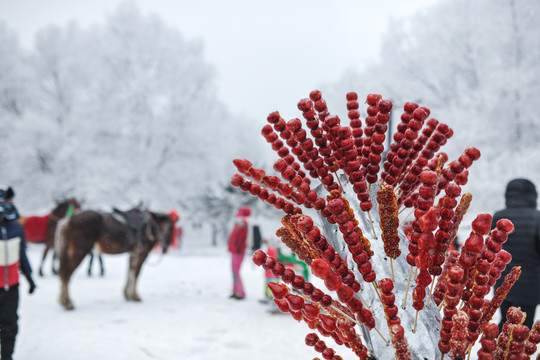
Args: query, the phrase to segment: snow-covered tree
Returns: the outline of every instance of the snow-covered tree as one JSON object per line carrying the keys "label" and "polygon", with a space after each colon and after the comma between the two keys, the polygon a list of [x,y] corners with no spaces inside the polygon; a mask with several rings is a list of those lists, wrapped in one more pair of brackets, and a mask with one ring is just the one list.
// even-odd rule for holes
{"label": "snow-covered tree", "polygon": [[[177,30],[167,25],[157,16],[144,14],[133,4],[124,4],[106,18],[104,23],[84,29],[72,23],[64,27],[50,26],[38,31],[36,45],[31,54],[32,71],[26,71],[33,85],[27,111],[21,119],[13,139],[25,139],[23,149],[8,139],[3,144],[10,145],[9,156],[14,160],[10,168],[2,172],[2,182],[11,184],[20,190],[19,204],[30,209],[47,209],[53,198],[71,195],[84,199],[85,206],[109,209],[113,206],[126,207],[142,201],[154,208],[191,207],[188,200],[202,197],[211,189],[229,181],[234,171],[232,159],[249,150],[256,153],[266,145],[257,137],[260,127],[244,118],[234,116],[216,96],[216,71],[204,57],[203,43],[187,40]],[[6,52],[11,56],[0,61],[22,62],[23,58],[12,41],[4,41],[2,46],[12,46]],[[14,87],[7,92],[11,97],[18,94]],[[8,31],[1,31],[0,35],[9,40]]]}
{"label": "snow-covered tree", "polygon": [[455,128],[455,137],[450,140],[446,150],[453,160],[468,146],[475,145],[482,151],[482,158],[470,171],[470,190],[475,194],[474,211],[492,211],[504,205],[504,187],[511,178],[518,176],[540,179],[540,166],[535,160],[540,154],[537,144],[540,139],[540,124],[536,99],[540,98],[540,25],[537,20],[540,9],[540,3],[528,0],[483,0],[471,2],[463,0],[454,1],[442,0],[409,18],[394,20],[389,26],[381,48],[380,61],[359,72],[350,72],[328,89],[330,100],[352,90],[365,95],[369,92],[379,93],[394,102],[394,126],[398,123],[404,101],[413,101],[431,109],[431,115]]}

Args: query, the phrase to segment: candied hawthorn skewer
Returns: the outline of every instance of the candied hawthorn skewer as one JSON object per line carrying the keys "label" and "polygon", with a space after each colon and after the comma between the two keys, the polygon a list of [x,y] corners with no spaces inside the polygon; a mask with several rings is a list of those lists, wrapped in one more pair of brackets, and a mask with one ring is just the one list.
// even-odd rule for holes
{"label": "candied hawthorn skewer", "polygon": [[472,166],[473,162],[479,159],[481,155],[480,151],[474,147],[468,147],[458,159],[450,162],[446,168],[442,170],[442,176],[440,180],[438,185],[437,194],[446,187],[448,183],[454,181],[458,184],[462,184],[463,185],[467,183],[467,179],[468,173],[467,169]]}
{"label": "candied hawthorn skewer", "polygon": [[538,344],[540,343],[540,320],[537,320],[533,325],[531,329],[530,330],[528,338],[525,343],[525,347],[524,351],[526,355],[530,357],[531,356],[536,352]]}
{"label": "candied hawthorn skewer", "polygon": [[[481,252],[484,247],[484,236],[488,234],[491,228],[492,216],[489,214],[480,214],[472,221],[472,230],[463,247],[463,250],[458,261],[465,271],[465,275],[463,281],[465,288],[462,295],[462,299],[465,305],[468,305],[472,293],[471,289],[468,285],[473,275],[473,270],[475,270]],[[485,284],[477,287],[477,293],[480,294],[482,293],[481,298],[489,292],[489,287]],[[476,324],[477,327],[480,324]]]}
{"label": "candied hawthorn skewer", "polygon": [[[328,172],[328,166],[324,164],[323,160],[313,142],[309,137],[308,139],[306,130],[302,128],[302,124],[300,119],[296,118],[287,122],[287,128],[292,134],[292,136],[300,145],[293,147],[292,151],[304,165],[304,168],[309,171],[310,175],[314,178],[319,178],[322,183],[330,190],[338,188],[337,184],[334,180],[334,175],[330,172]],[[310,104],[312,102],[306,102]]]}
{"label": "candied hawthorn skewer", "polygon": [[514,266],[511,270],[506,276],[502,284],[496,290],[494,295],[486,309],[484,310],[482,318],[479,323],[483,323],[491,321],[492,317],[500,306],[513,285],[519,278],[521,274],[521,266]]}
{"label": "candied hawthorn skewer", "polygon": [[[406,258],[407,263],[411,266],[409,277],[409,281],[412,273],[412,267],[416,266],[421,271],[417,278],[417,285],[413,291],[413,307],[418,311],[424,307],[423,300],[425,296],[425,287],[431,283],[431,277],[428,270],[432,265],[433,260],[429,250],[435,249],[435,238],[432,231],[436,229],[438,223],[435,211],[433,207],[435,190],[438,179],[437,173],[433,171],[425,170],[420,175],[422,184],[418,190],[419,197],[416,200],[416,208],[414,211],[415,220],[411,221],[412,230],[410,242],[408,247],[409,253]],[[405,297],[406,302],[409,285],[408,281]],[[405,309],[405,301],[403,307]]]}
{"label": "candied hawthorn skewer", "polygon": [[447,253],[441,275],[437,279],[437,283],[434,290],[433,295],[434,300],[437,306],[442,306],[445,294],[446,294],[447,288],[446,286],[448,271],[452,266],[456,265],[459,257],[459,252],[456,250],[451,250]]}
{"label": "candied hawthorn skewer", "polygon": [[392,186],[398,186],[398,179],[401,175],[410,157],[415,140],[418,136],[418,132],[422,128],[424,120],[429,116],[429,108],[420,107],[416,104],[407,102],[404,106],[404,112],[401,116],[402,123],[398,124],[397,131],[394,135],[394,141],[391,145],[390,150],[387,156],[387,160],[383,165],[384,171],[381,175],[382,179]]}
{"label": "candied hawthorn skewer", "polygon": [[[428,271],[434,278],[441,274],[442,270],[442,265],[445,260],[445,255],[449,247],[450,233],[454,224],[453,219],[455,215],[454,209],[457,205],[457,200],[454,199],[460,195],[461,189],[458,185],[450,184],[445,189],[445,195],[439,200],[437,208],[439,209],[440,218],[438,226],[438,229],[435,234],[435,245],[432,256],[433,264],[429,267]],[[426,306],[429,306],[435,282],[436,281],[432,281]]]}
{"label": "candied hawthorn skewer", "polygon": [[337,281],[342,282],[346,285],[351,287],[354,292],[360,291],[360,285],[356,279],[353,272],[348,268],[346,263],[329,243],[318,227],[313,224],[313,220],[309,216],[305,215],[300,217],[284,217],[281,222],[292,231],[297,231],[301,234],[300,236],[316,250],[320,253],[320,257],[327,261],[338,276]]}
{"label": "candied hawthorn skewer", "polygon": [[[276,278],[281,278],[285,284],[289,284],[295,289],[299,291],[306,296],[312,301],[318,303],[325,308],[330,308],[334,307],[339,309],[340,313],[354,321],[354,317],[350,311],[345,308],[341,308],[339,304],[334,301],[330,295],[326,294],[311,283],[306,281],[302,276],[296,275],[292,269],[285,268],[285,266],[274,258],[268,255],[261,250],[257,250],[253,255],[252,260],[257,266],[261,266],[267,271],[271,271]],[[269,287],[276,300],[282,300],[288,293],[288,288],[286,285],[277,283]],[[285,306],[284,303],[275,302],[279,306]],[[303,314],[295,314],[299,317]],[[299,306],[299,301],[297,301]]]}
{"label": "candied hawthorn skewer", "polygon": [[388,100],[384,100],[380,99],[376,105],[378,111],[375,117],[376,122],[373,128],[374,132],[372,135],[372,143],[369,149],[369,153],[367,155],[363,150],[363,155],[367,156],[366,177],[366,181],[371,184],[377,182],[380,169],[379,165],[382,159],[381,155],[384,151],[385,134],[388,129],[388,123],[390,119],[390,112],[392,108],[392,102]]}
{"label": "candied hawthorn skewer", "polygon": [[[350,119],[351,134],[354,141],[354,145],[353,149],[349,150],[346,156],[346,165],[345,170],[347,174],[359,201],[361,202],[360,206],[363,211],[369,211],[372,205],[370,201],[369,193],[367,191],[366,170],[362,166],[363,157],[362,153],[364,141],[361,125],[360,115],[358,111],[358,97],[356,93],[351,92],[347,94],[347,107],[349,111],[348,115]],[[372,156],[372,160],[376,160],[377,157]]]}
{"label": "candied hawthorn skewer", "polygon": [[529,330],[527,326],[521,325],[525,320],[526,314],[516,307],[511,306],[506,313],[506,320],[502,326],[502,330],[497,339],[497,346],[494,353],[496,359],[522,359],[521,355],[524,355],[525,341],[529,334]]}
{"label": "candied hawthorn skewer", "polygon": [[495,360],[494,353],[497,345],[496,342],[496,338],[498,334],[499,330],[497,325],[492,323],[486,323],[482,325],[482,332],[483,334],[481,340],[480,339],[481,348],[479,349],[477,354],[478,360]]}
{"label": "candied hawthorn skewer", "polygon": [[468,347],[468,343],[466,337],[466,330],[469,320],[467,314],[463,311],[458,311],[452,318],[452,326],[450,344],[451,351],[451,355],[453,359],[459,358],[463,359],[466,353]]}
{"label": "candied hawthorn skewer", "polygon": [[[465,291],[469,293],[464,297],[464,306],[471,320],[468,326],[468,341],[473,345],[480,334],[477,331],[480,326],[479,322],[482,318],[484,305],[484,298],[490,291],[491,287],[489,283],[491,267],[491,259],[495,258],[497,253],[502,249],[494,245],[498,243],[493,240],[493,236],[500,241],[505,242],[508,236],[508,232],[512,232],[514,228],[512,223],[506,219],[498,221],[495,229],[491,231],[491,235],[486,240],[486,245],[481,252],[474,269],[471,273],[471,278],[468,283]],[[483,232],[488,231],[491,225],[491,216],[484,216]],[[487,246],[488,243],[496,253],[491,253]],[[475,231],[478,231],[478,224]],[[473,227],[476,225],[473,223]]]}
{"label": "candied hawthorn skewer", "polygon": [[457,235],[459,228],[464,216],[468,210],[470,206],[472,199],[472,195],[469,193],[467,193],[462,196],[460,201],[455,211],[455,214],[453,220],[453,225],[448,243],[451,244],[454,240]]}
{"label": "candied hawthorn skewer", "polygon": [[360,300],[354,297],[355,292],[349,287],[341,283],[338,276],[330,270],[332,269],[326,260],[318,258],[314,260],[311,268],[313,275],[323,280],[326,287],[330,290],[336,292],[340,301],[348,306],[349,310],[356,314],[359,321],[369,329],[375,328],[375,321],[372,312],[364,307]]}
{"label": "candied hawthorn skewer", "polygon": [[358,101],[358,96],[356,92],[350,92],[346,94],[347,104],[348,116],[350,120],[350,125],[352,132],[352,136],[354,140],[355,149],[357,154],[357,157],[362,155],[361,151],[363,144],[363,137],[362,122],[360,118],[360,112],[358,111],[359,105]]}
{"label": "candied hawthorn skewer", "polygon": [[397,258],[401,253],[399,246],[400,239],[398,233],[399,222],[397,200],[394,191],[393,186],[388,185],[383,182],[377,192],[377,201],[379,205],[380,226],[383,234],[381,235],[384,245],[384,249],[385,253],[390,259],[392,278],[394,282],[394,272],[392,260]]}
{"label": "candied hawthorn skewer", "polygon": [[502,273],[506,268],[506,267],[510,262],[512,258],[510,253],[502,249],[496,256],[493,262],[491,267],[489,276],[490,278],[488,284],[490,287],[494,286],[497,280],[501,277]]}
{"label": "candied hawthorn skewer", "polygon": [[[407,207],[412,207],[413,203],[408,199],[420,183],[419,178],[420,174],[426,166],[434,171],[440,162],[445,163],[448,159],[447,154],[443,152],[436,154],[438,150],[451,136],[452,132],[448,125],[442,123],[438,123],[431,137],[424,148],[419,154],[414,164],[410,167],[408,172],[400,180],[400,190],[399,205],[403,204]],[[428,121],[428,126],[435,126],[434,122]]]}
{"label": "candied hawthorn skewer", "polygon": [[[410,191],[412,187],[418,182],[418,177],[429,159],[421,158],[424,159],[419,162],[416,160],[439,124],[439,121],[433,118],[429,118],[425,123],[426,126],[422,129],[422,131],[417,137],[409,140],[413,141],[412,148],[403,170],[396,182],[400,184],[400,188],[404,191]],[[403,145],[410,146],[407,142]],[[417,162],[412,166],[413,161]],[[410,173],[413,177],[408,177]],[[409,179],[405,182],[405,178]]]}
{"label": "candied hawthorn skewer", "polygon": [[451,333],[453,326],[452,322],[453,316],[457,314],[457,306],[460,300],[463,289],[463,285],[462,280],[464,276],[464,269],[457,265],[453,265],[448,271],[446,278],[446,292],[444,296],[444,305],[443,318],[441,322],[440,333],[440,339],[438,345],[438,347],[442,354],[450,352],[451,348],[450,342],[452,335]]}
{"label": "candied hawthorn skewer", "polygon": [[496,223],[496,227],[490,234],[490,235],[486,241],[486,246],[482,251],[481,256],[492,265],[490,269],[488,286],[493,286],[498,278],[501,276],[502,271],[504,271],[511,258],[507,252],[502,249],[503,244],[507,241],[508,237],[514,230],[514,225],[509,219],[501,219]]}
{"label": "candied hawthorn skewer", "polygon": [[[256,265],[261,266],[267,271],[271,271],[277,277],[281,277],[284,283],[289,284],[293,287],[309,297],[311,301],[320,303],[323,307],[341,314],[354,322],[356,322],[351,313],[358,313],[358,320],[369,329],[375,329],[384,341],[387,342],[375,326],[375,321],[372,313],[368,309],[364,308],[360,300],[354,297],[354,291],[340,282],[338,276],[331,276],[330,267],[323,259],[316,259],[312,262],[311,267],[314,275],[320,277],[325,273],[325,285],[331,290],[336,290],[340,301],[344,302],[349,307],[343,308],[328,295],[316,288],[310,283],[305,281],[301,276],[295,274],[293,270],[284,268],[284,265],[265,253],[261,250],[257,250],[253,256],[253,261]],[[303,299],[296,295],[292,296],[288,296],[288,288],[282,284],[268,285],[275,298],[274,301],[278,307],[282,312],[290,312],[293,317],[299,321],[303,319],[303,315],[301,311],[305,305]]]}
{"label": "candied hawthorn skewer", "polygon": [[[419,190],[420,197],[417,200],[417,207],[415,213],[421,233],[418,238],[418,254],[415,259],[416,266],[419,270],[416,280],[416,286],[413,291],[413,306],[417,312],[424,308],[424,299],[426,295],[425,289],[432,281],[429,269],[433,264],[432,252],[435,250],[436,242],[433,232],[438,227],[438,222],[436,210],[433,206],[433,193],[435,190],[438,179],[437,173],[430,171],[424,171],[421,175],[422,185]],[[417,329],[415,325],[413,332]]]}
{"label": "candied hawthorn skewer", "polygon": [[396,352],[396,359],[410,359],[410,350],[409,352],[407,341],[404,337],[404,330],[401,325],[401,321],[397,314],[399,309],[394,305],[395,297],[392,291],[394,287],[392,279],[386,278],[379,281],[379,287],[381,291],[381,300],[386,317],[391,337],[391,341]]}
{"label": "candied hawthorn skewer", "polygon": [[[365,193],[372,180],[378,178],[380,161],[377,150],[385,133],[384,114],[379,97],[368,112],[373,119],[366,121],[365,137],[360,118],[356,94],[347,94],[347,108],[351,126],[340,125],[339,117],[330,115],[319,91],[312,91],[308,99],[303,99],[297,104],[307,124],[297,119],[286,123],[277,112],[269,115],[268,124],[261,132],[280,158],[273,164],[278,176],[269,176],[246,160],[239,163],[239,175],[234,176],[230,183],[292,215],[284,217],[284,226],[278,230],[280,239],[310,265],[324,261],[334,276],[327,274],[325,283],[336,290],[339,302],[326,295],[270,258],[265,258],[263,268],[276,274],[281,273],[283,281],[301,292],[308,291],[306,297],[286,291],[282,299],[276,299],[277,305],[287,309],[295,319],[306,321],[310,327],[334,338],[338,344],[345,343],[346,331],[332,332],[328,329],[353,327],[360,307],[346,301],[356,298],[347,265],[344,260],[333,255],[327,244],[328,240],[315,242],[321,230],[300,231],[300,227],[308,228],[311,220],[302,218],[300,207],[313,208],[339,229],[346,243],[355,249],[347,263],[358,262],[365,264],[365,245],[355,229],[355,214],[343,210],[331,212],[329,203],[335,199],[349,199],[351,194],[340,193],[336,171],[341,168],[350,182],[360,203],[365,202],[359,194]],[[389,175],[390,165],[397,176],[393,185],[396,192],[398,205],[415,206],[415,219],[409,227],[414,228],[407,258],[415,264],[423,262],[421,270],[427,267],[428,277],[422,272],[416,278],[416,285],[431,281],[431,276],[439,276],[439,281],[448,280],[439,295],[440,303],[446,304],[444,297],[450,297],[463,286],[468,286],[470,297],[463,309],[469,316],[469,325],[474,324],[482,310],[488,311],[497,301],[496,296],[489,302],[481,299],[486,286],[491,286],[509,261],[510,255],[499,248],[505,235],[498,229],[490,235],[472,267],[466,270],[467,281],[462,279],[458,284],[450,284],[446,263],[441,263],[445,241],[453,238],[460,221],[459,207],[454,210],[457,196],[451,197],[455,202],[432,205],[440,191],[452,191],[467,182],[469,165],[479,156],[479,152],[469,149],[459,158],[442,167],[449,157],[442,153],[437,153],[454,131],[434,119],[428,119],[429,113],[420,121],[421,107],[408,105],[407,109],[411,114],[404,115],[387,157],[389,165],[384,164],[383,179]],[[416,191],[421,182],[420,176],[425,169],[435,170],[438,176],[433,197],[427,198]],[[312,179],[329,178],[333,175],[336,194],[321,197],[309,186]],[[392,324],[389,329],[393,339],[399,339],[400,327]],[[327,350],[323,357],[335,360],[336,355]],[[308,302],[314,296],[323,302]],[[445,261],[452,262],[451,251]],[[390,300],[378,294],[382,302]],[[417,304],[419,296],[413,294],[413,299]],[[250,178],[255,182],[247,181],[243,176]],[[433,258],[428,261],[426,253]],[[322,303],[332,305],[326,308]],[[385,216],[380,216],[382,224]],[[371,150],[360,154],[365,149]]]}
{"label": "candied hawthorn skewer", "polygon": [[320,352],[323,357],[326,360],[340,359],[341,357],[335,355],[335,351],[332,348],[328,347],[324,341],[319,339],[317,335],[313,333],[311,333],[306,336],[305,341],[306,345],[313,346],[315,351]]}
{"label": "candied hawthorn skewer", "polygon": [[[369,261],[373,254],[370,242],[365,238],[361,229],[347,200],[342,197],[339,192],[332,192],[328,197],[327,211],[331,214],[328,218],[330,222],[334,221],[339,224],[339,231],[343,234],[345,243],[347,244],[349,250],[353,256],[353,259],[366,282],[371,282],[375,280],[375,273],[372,269],[371,265]],[[321,214],[325,215],[324,210]]]}
{"label": "candied hawthorn skewer", "polygon": [[[301,209],[296,206],[290,202],[274,194],[270,194],[268,191],[257,184],[243,178],[241,175],[235,174],[231,180],[231,184],[236,187],[239,187],[243,192],[248,192],[254,196],[258,196],[262,200],[273,206],[279,210],[283,210],[287,214],[297,214],[302,212]],[[280,180],[276,178],[278,182]]]}

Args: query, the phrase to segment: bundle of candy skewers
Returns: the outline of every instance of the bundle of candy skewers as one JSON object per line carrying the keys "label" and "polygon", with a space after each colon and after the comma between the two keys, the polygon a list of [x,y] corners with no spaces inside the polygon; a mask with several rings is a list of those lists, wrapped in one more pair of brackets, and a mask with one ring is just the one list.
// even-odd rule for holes
{"label": "bundle of candy skewers", "polygon": [[[526,314],[514,306],[509,309],[501,332],[491,320],[521,272],[520,267],[513,267],[498,289],[493,288],[512,257],[502,247],[515,228],[509,220],[503,219],[494,224],[490,214],[479,214],[471,223],[471,231],[460,252],[451,248],[472,199],[471,194],[461,192],[468,179],[468,170],[481,156],[479,149],[469,147],[453,161],[441,149],[454,133],[450,127],[430,116],[430,110],[411,102],[405,103],[389,148],[385,149],[393,103],[377,94],[369,94],[365,99],[367,116],[362,120],[358,95],[352,91],[346,95],[348,118],[346,122],[330,112],[320,91],[315,90],[297,103],[303,119],[284,120],[277,111],[269,114],[261,133],[277,155],[273,175],[255,167],[248,159],[233,159],[238,172],[232,177],[231,184],[283,212],[282,225],[276,232],[279,239],[310,267],[312,274],[321,280],[322,290],[259,249],[253,256],[253,263],[272,273],[279,281],[268,283],[278,309],[314,330],[306,335],[305,342],[316,353],[314,359],[339,360],[341,351],[351,351],[360,359],[477,359],[529,359],[536,351],[540,338],[540,320],[530,329],[523,325]],[[324,337],[331,338],[338,348],[327,346]]]}

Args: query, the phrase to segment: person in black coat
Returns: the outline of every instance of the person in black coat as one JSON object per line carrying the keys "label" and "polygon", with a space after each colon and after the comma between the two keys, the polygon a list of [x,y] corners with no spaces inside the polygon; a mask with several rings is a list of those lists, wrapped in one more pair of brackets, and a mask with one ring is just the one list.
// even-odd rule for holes
{"label": "person in black coat", "polygon": [[505,321],[508,308],[512,306],[519,307],[527,315],[524,325],[532,328],[536,307],[540,302],[540,211],[536,210],[537,204],[537,194],[535,186],[532,182],[526,179],[514,179],[508,183],[505,194],[506,208],[495,213],[493,217],[493,226],[499,219],[509,219],[514,224],[515,230],[509,237],[502,247],[512,255],[512,259],[501,276],[497,281],[496,286],[500,286],[506,276],[514,266],[521,266],[521,276],[508,293],[500,308],[502,317],[499,326],[500,330]]}

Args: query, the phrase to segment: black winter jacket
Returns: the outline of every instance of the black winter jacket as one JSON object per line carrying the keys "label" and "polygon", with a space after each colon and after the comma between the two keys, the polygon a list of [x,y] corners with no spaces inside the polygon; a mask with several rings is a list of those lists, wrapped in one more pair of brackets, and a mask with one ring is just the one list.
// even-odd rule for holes
{"label": "black winter jacket", "polygon": [[502,247],[512,255],[512,259],[499,279],[496,286],[500,286],[505,276],[513,266],[521,266],[521,275],[506,297],[509,301],[519,304],[535,305],[540,303],[540,212],[536,210],[537,202],[537,195],[535,187],[530,181],[523,179],[516,179],[508,183],[505,195],[506,201],[506,208],[495,213],[493,217],[493,226],[499,220],[504,218],[512,221],[515,227],[515,231],[509,235],[508,240]]}

